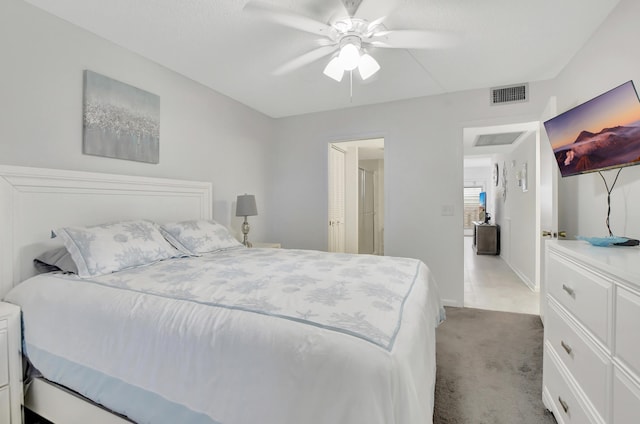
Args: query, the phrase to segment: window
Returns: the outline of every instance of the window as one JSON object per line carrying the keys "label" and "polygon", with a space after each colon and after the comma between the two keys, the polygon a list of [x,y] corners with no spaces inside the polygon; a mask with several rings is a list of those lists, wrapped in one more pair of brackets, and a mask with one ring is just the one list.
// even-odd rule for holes
{"label": "window", "polygon": [[464,228],[467,229],[473,228],[473,221],[480,221],[479,213],[479,209],[480,205],[479,198],[481,192],[485,190],[480,186],[471,186],[469,187],[464,187]]}

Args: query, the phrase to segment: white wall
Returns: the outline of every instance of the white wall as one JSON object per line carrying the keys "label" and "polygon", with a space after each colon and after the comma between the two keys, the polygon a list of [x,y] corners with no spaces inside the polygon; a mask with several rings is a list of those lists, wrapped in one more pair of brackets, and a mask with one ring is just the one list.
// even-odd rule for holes
{"label": "white wall", "polygon": [[383,234],[384,212],[384,159],[377,159],[375,160],[359,160],[359,167],[374,173],[375,196],[374,200],[375,204],[374,229],[374,254],[383,254],[384,250],[382,240]]}
{"label": "white wall", "polygon": [[[558,100],[558,114],[629,80],[634,80],[637,89],[640,89],[640,54],[638,54],[638,40],[640,40],[640,0],[621,0],[605,22],[583,48],[570,62],[554,82],[554,90]],[[589,236],[604,236],[608,235],[605,223],[607,208],[605,185],[597,173],[562,178],[559,182],[559,226],[561,230],[567,230],[570,237],[578,235]],[[611,198],[611,227],[614,234],[640,238],[640,165],[623,169]],[[607,171],[605,176],[611,185],[616,171]]]}
{"label": "white wall", "polygon": [[[502,155],[498,161],[500,169],[500,187],[502,187],[502,169],[505,163],[507,167],[507,195],[505,200],[501,195],[495,199],[499,211],[496,221],[501,228],[501,256],[526,284],[535,289],[536,210],[536,134],[531,132],[515,146],[512,152]],[[524,163],[527,163],[527,190],[525,193],[518,184],[516,175]]]}
{"label": "white wall", "polygon": [[492,177],[492,170],[491,166],[470,166],[468,167],[464,167],[464,184],[467,186],[482,186],[487,193],[492,189],[491,185]]}
{"label": "white wall", "polygon": [[[531,83],[531,101],[512,105],[489,107],[489,90],[479,90],[306,115],[281,119],[276,122],[276,140],[273,151],[274,166],[268,206],[274,215],[269,229],[271,237],[282,241],[286,246],[326,250],[327,243],[327,142],[383,137],[385,141],[385,255],[414,257],[423,260],[433,271],[445,302],[454,305],[463,305],[463,259],[462,194],[463,181],[462,136],[464,127],[495,125],[536,120],[550,96],[547,83]],[[453,205],[454,216],[443,216],[441,212],[444,205]]]}
{"label": "white wall", "polygon": [[[156,64],[18,0],[1,0],[0,5],[0,52],[2,52],[0,77],[0,163],[4,164],[67,169],[209,181],[213,182],[214,217],[225,225],[232,225],[234,231],[239,234],[240,220],[234,217],[236,195],[248,192],[256,195],[259,215],[251,218],[251,240],[262,240],[270,211],[265,206],[268,169],[266,158],[272,134],[273,120],[247,107]],[[159,95],[161,100],[160,147],[160,161],[158,165],[82,155],[82,90],[84,69],[88,69]]]}

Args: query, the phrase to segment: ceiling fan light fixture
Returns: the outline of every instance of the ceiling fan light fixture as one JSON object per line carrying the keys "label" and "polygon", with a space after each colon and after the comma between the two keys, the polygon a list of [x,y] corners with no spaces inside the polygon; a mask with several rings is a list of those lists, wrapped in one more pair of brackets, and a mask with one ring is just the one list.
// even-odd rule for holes
{"label": "ceiling fan light fixture", "polygon": [[327,64],[323,72],[327,76],[333,79],[338,82],[342,80],[344,73],[344,69],[339,58],[336,56]]}
{"label": "ceiling fan light fixture", "polygon": [[360,60],[360,49],[353,44],[347,43],[342,47],[338,56],[337,56],[344,70],[351,71],[357,67],[358,67]]}
{"label": "ceiling fan light fixture", "polygon": [[361,56],[359,61],[358,68],[360,75],[363,80],[367,79],[376,73],[380,68],[380,66],[376,60],[369,54],[366,53]]}

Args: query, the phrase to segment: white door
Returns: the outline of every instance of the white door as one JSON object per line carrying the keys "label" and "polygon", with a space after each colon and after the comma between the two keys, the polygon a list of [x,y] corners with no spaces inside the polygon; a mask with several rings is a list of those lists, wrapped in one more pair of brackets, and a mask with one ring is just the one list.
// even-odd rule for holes
{"label": "white door", "polygon": [[551,97],[541,117],[537,140],[538,188],[538,202],[536,225],[537,234],[536,243],[536,285],[539,289],[540,297],[540,315],[544,323],[546,290],[545,257],[545,241],[554,237],[558,232],[557,190],[558,178],[558,169],[553,152],[542,122],[556,116],[556,97]]}
{"label": "white door", "polygon": [[340,149],[332,144],[329,145],[328,168],[329,179],[328,184],[328,251],[344,253],[346,244],[345,223],[345,151]]}

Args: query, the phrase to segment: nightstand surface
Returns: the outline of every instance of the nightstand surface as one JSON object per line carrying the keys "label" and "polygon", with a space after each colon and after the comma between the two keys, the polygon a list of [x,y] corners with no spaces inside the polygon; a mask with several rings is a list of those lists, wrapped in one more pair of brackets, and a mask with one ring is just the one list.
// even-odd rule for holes
{"label": "nightstand surface", "polygon": [[257,242],[253,243],[252,242],[252,247],[255,248],[281,248],[281,243],[258,242]]}

